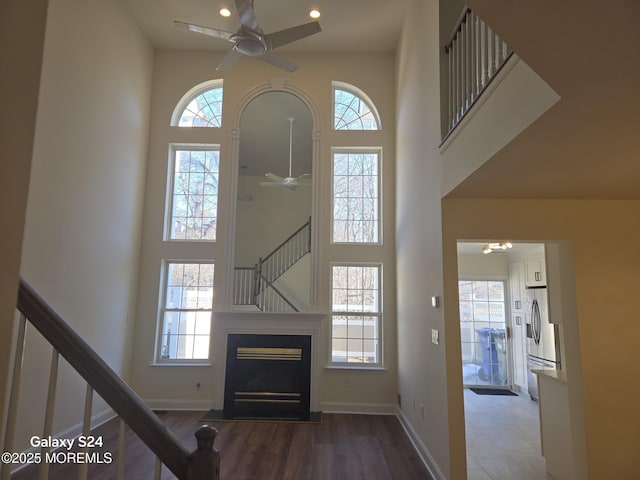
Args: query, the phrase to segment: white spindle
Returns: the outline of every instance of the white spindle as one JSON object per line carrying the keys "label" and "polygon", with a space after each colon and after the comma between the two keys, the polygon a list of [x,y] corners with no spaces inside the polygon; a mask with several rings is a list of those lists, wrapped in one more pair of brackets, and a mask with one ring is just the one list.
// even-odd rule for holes
{"label": "white spindle", "polygon": [[[59,352],[53,349],[51,362],[49,383],[45,413],[43,433],[42,437],[46,438],[52,435],[55,404],[59,359]],[[39,480],[48,480],[48,470],[49,464],[46,462],[41,462],[39,470]],[[41,452],[43,458],[48,452],[52,451],[50,447],[42,447]]]}
{"label": "white spindle", "polygon": [[460,86],[461,84],[460,80],[461,64],[461,52],[459,38],[456,33],[455,43],[454,44],[456,60],[456,98],[456,123],[460,120],[461,116],[460,114],[461,110],[461,90]]}
{"label": "white spindle", "polygon": [[503,64],[505,56],[504,55],[504,43],[500,38],[496,36],[497,42],[497,47],[498,51],[497,56],[497,66],[498,68]]}
{"label": "white spindle", "polygon": [[[92,411],[93,389],[90,384],[87,383],[85,397],[85,402],[83,422],[82,434],[86,437],[90,435],[91,429],[91,415]],[[79,464],[78,477],[79,480],[86,480],[88,473],[88,463],[83,463]],[[85,445],[82,450],[84,453],[88,453],[88,446]]]}
{"label": "white spindle", "polygon": [[471,32],[470,10],[465,16],[464,30],[465,56],[465,107],[467,111],[471,105],[472,93],[472,84],[471,80],[472,64],[472,55]]}
{"label": "white spindle", "polygon": [[454,75],[454,57],[453,53],[452,44],[450,44],[448,51],[449,80],[448,84],[449,94],[449,129],[452,129],[454,125],[454,96],[455,96],[453,83]]}
{"label": "white spindle", "polygon": [[119,428],[117,458],[117,473],[116,480],[124,480],[125,464],[125,457],[126,423],[121,417],[119,420]]}
{"label": "white spindle", "polygon": [[493,77],[497,70],[497,37],[494,31],[491,29],[490,44],[490,52],[492,60],[491,63],[491,67],[490,76]]}
{"label": "white spindle", "polygon": [[487,25],[483,21],[483,54],[484,52],[483,59],[483,85],[482,83],[483,88],[488,84],[489,80],[489,29]]}
{"label": "white spindle", "polygon": [[475,85],[476,97],[480,94],[482,87],[482,35],[482,23],[481,19],[474,14],[475,20],[474,24],[475,26],[475,33],[474,37],[475,41],[475,47],[474,51],[476,56],[475,63],[475,72],[476,76],[475,81],[476,87]]}
{"label": "white spindle", "polygon": [[[23,360],[26,326],[26,318],[20,313],[18,324],[16,348],[14,358],[13,370],[11,380],[7,413],[4,437],[4,451],[12,452],[15,430],[16,418]],[[0,478],[3,480],[9,480],[11,472],[11,465],[0,461]]]}
{"label": "white spindle", "polygon": [[162,467],[162,463],[160,459],[161,458],[156,457],[154,472],[154,480],[161,480]]}
{"label": "white spindle", "polygon": [[471,11],[469,11],[469,31],[470,53],[470,98],[472,103],[475,99],[476,95],[476,62],[477,54],[476,50],[477,46],[475,40],[475,14]]}

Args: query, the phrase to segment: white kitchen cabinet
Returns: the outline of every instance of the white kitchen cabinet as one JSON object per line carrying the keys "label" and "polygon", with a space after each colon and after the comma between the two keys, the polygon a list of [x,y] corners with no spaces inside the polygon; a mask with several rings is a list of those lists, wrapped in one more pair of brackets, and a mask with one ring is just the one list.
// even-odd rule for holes
{"label": "white kitchen cabinet", "polygon": [[527,362],[526,339],[526,327],[524,314],[512,311],[511,316],[513,337],[512,335],[513,365],[513,382],[519,387],[521,391],[527,391],[528,387],[527,378]]}
{"label": "white kitchen cabinet", "polygon": [[546,275],[545,260],[544,256],[527,257],[524,261],[525,265],[525,283],[526,287],[542,287],[546,286]]}
{"label": "white kitchen cabinet", "polygon": [[516,260],[509,263],[509,293],[512,334],[511,344],[513,361],[513,383],[519,387],[523,391],[527,391],[527,362],[526,339],[525,306],[525,264],[524,260]]}
{"label": "white kitchen cabinet", "polygon": [[510,308],[513,313],[524,313],[525,281],[525,268],[523,260],[509,262],[509,280]]}

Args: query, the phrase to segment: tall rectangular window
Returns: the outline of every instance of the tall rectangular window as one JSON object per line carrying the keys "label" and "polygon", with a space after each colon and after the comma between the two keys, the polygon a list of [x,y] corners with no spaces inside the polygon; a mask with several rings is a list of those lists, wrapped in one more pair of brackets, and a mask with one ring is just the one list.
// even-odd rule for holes
{"label": "tall rectangular window", "polygon": [[163,297],[161,312],[161,332],[157,357],[161,360],[205,360],[209,358],[209,348],[213,302],[214,270],[214,263],[183,263],[165,262]]}
{"label": "tall rectangular window", "polygon": [[206,148],[200,147],[174,147],[172,151],[173,156],[171,182],[170,205],[168,219],[167,237],[171,240],[197,240],[212,241],[216,239],[218,191],[219,163],[219,147]]}
{"label": "tall rectangular window", "polygon": [[337,243],[379,243],[380,239],[380,192],[379,172],[380,164],[380,150],[347,150],[347,151],[333,151],[332,186],[332,242]]}
{"label": "tall rectangular window", "polygon": [[379,366],[381,362],[380,348],[381,308],[381,265],[343,264],[333,264],[332,269],[332,363],[345,365],[366,364],[370,366]]}

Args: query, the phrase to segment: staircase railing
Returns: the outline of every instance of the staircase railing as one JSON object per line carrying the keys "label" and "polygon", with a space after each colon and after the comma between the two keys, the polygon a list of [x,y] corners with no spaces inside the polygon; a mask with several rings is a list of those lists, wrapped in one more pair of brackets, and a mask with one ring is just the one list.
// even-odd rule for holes
{"label": "staircase railing", "polygon": [[[53,353],[44,429],[45,435],[52,435],[53,416],[58,359],[60,355],[82,376],[87,383],[83,432],[90,432],[91,406],[94,390],[110,406],[121,419],[121,438],[124,442],[124,424],[134,431],[156,456],[156,479],[160,477],[162,463],[180,480],[217,480],[219,476],[219,454],[213,447],[216,430],[212,427],[200,427],[196,432],[198,449],[192,453],[186,450],[154,413],[106,363],[45,301],[28,283],[21,279],[19,287],[17,308],[20,313],[16,350],[5,432],[4,450],[9,452],[12,448],[16,417],[26,325],[28,320],[53,347]],[[11,478],[10,464],[1,464],[0,479],[5,480]],[[43,461],[40,466],[39,478],[48,479],[48,463]],[[118,466],[119,478],[124,478],[124,463]],[[120,444],[119,451],[124,452],[124,445]]]}
{"label": "staircase railing", "polygon": [[448,130],[445,138],[451,133],[470,109],[501,68],[512,54],[510,47],[487,25],[469,8],[465,8],[454,30],[449,42],[444,46],[448,61]]}
{"label": "staircase railing", "polygon": [[299,311],[273,284],[286,272],[301,259],[311,251],[311,217],[299,228],[265,257],[260,259],[254,267],[236,267],[234,274],[234,305],[254,305],[264,311]]}

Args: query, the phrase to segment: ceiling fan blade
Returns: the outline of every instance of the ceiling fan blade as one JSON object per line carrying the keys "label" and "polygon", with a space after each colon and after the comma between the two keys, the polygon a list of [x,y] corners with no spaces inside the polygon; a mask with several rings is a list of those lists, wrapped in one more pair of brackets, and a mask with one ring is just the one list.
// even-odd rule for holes
{"label": "ceiling fan blade", "polygon": [[216,70],[224,70],[234,65],[243,55],[234,48],[232,48],[222,59],[218,65],[217,64]]}
{"label": "ceiling fan blade", "polygon": [[299,176],[294,179],[297,181],[305,177],[311,176],[311,174],[310,173],[306,173],[304,174]]}
{"label": "ceiling fan blade", "polygon": [[315,21],[301,25],[265,35],[265,39],[270,43],[272,49],[315,34],[321,31],[319,22]]}
{"label": "ceiling fan blade", "polygon": [[254,31],[261,31],[258,25],[253,8],[253,0],[235,0],[236,8],[238,12],[240,23],[244,26]]}
{"label": "ceiling fan blade", "polygon": [[297,66],[291,62],[285,59],[279,55],[273,52],[267,52],[260,56],[254,57],[256,58],[277,67],[287,71],[291,73],[297,70]]}
{"label": "ceiling fan blade", "polygon": [[265,176],[272,180],[274,182],[278,182],[278,183],[283,181],[283,178],[279,176],[272,173],[266,173]]}
{"label": "ceiling fan blade", "polygon": [[229,40],[234,33],[216,29],[187,23],[175,20],[174,23],[175,27],[183,28],[192,32],[203,34],[209,36],[218,38],[226,40]]}

